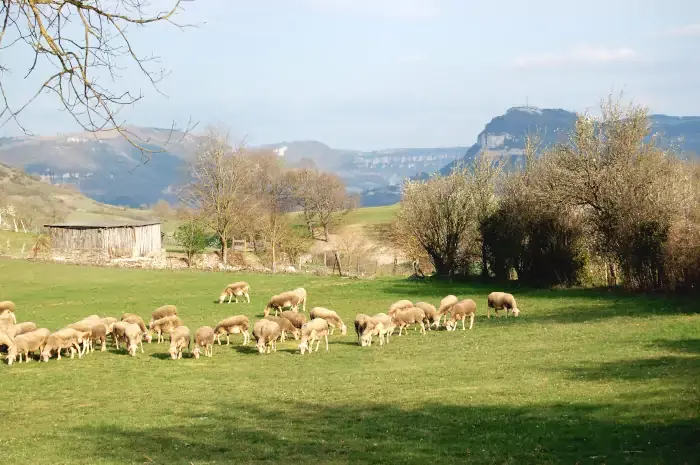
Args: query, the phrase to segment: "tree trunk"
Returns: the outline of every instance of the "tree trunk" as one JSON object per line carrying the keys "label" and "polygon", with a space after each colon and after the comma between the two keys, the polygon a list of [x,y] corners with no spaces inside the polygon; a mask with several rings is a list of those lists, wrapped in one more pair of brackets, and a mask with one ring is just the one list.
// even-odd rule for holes
{"label": "tree trunk", "polygon": [[324,239],[327,243],[329,239],[329,234],[328,227],[327,225],[323,225],[324,237]]}
{"label": "tree trunk", "polygon": [[220,239],[222,244],[221,246],[222,258],[222,262],[225,267],[227,264],[227,237],[224,235],[220,235]]}
{"label": "tree trunk", "polygon": [[481,275],[483,279],[485,279],[489,277],[488,269],[487,256],[487,250],[486,243],[482,241],[481,251],[482,257],[482,266]]}
{"label": "tree trunk", "polygon": [[272,272],[275,273],[276,273],[276,263],[275,242],[273,241],[271,242],[272,256]]}

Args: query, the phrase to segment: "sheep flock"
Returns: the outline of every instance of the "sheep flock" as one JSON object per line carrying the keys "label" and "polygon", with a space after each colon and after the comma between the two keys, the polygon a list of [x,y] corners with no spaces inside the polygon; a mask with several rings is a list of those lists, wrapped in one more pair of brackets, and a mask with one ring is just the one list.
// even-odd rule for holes
{"label": "sheep flock", "polygon": [[[213,357],[214,345],[222,345],[221,337],[226,336],[226,346],[231,344],[231,335],[241,335],[243,345],[249,345],[251,330],[257,351],[261,354],[276,352],[278,341],[283,342],[290,337],[300,342],[297,347],[301,355],[318,352],[321,342],[329,350],[329,337],[336,331],[343,335],[347,335],[347,326],[336,311],[323,307],[311,307],[306,318],[307,291],[302,287],[272,296],[264,308],[264,317],[251,324],[246,315],[232,315],[209,326],[202,326],[191,332],[174,305],[165,305],[153,310],[147,324],[139,314],[125,313],[118,318],[93,314],[53,332],[32,322],[17,322],[17,306],[11,301],[0,301],[0,350],[5,347],[7,364],[37,359],[46,362],[54,356],[60,361],[62,354],[80,358],[98,351],[106,351],[108,338],[117,350],[123,346],[127,354],[134,357],[143,352],[143,342],[152,343],[155,334],[157,344],[164,344],[168,335],[168,354],[172,360],[181,359],[186,348],[192,358]],[[371,316],[363,313],[357,314],[353,323],[359,347],[369,347],[375,339],[382,345],[389,343],[392,335],[398,330],[397,337],[408,333],[410,326],[423,335],[428,331],[437,330],[443,325],[447,331],[461,330],[473,329],[477,305],[473,299],[460,299],[453,294],[441,299],[438,308],[427,302],[398,301],[391,304],[385,313],[378,313]],[[492,291],[487,297],[487,319],[493,309],[497,318],[501,309],[515,317],[521,313],[512,294]],[[219,294],[219,303],[238,301],[239,296],[250,305],[250,286],[243,281],[230,284]]]}

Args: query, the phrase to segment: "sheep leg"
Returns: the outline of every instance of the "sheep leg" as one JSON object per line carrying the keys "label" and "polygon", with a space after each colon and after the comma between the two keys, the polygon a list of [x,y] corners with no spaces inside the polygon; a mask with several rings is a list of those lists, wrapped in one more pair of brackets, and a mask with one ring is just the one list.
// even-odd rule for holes
{"label": "sheep leg", "polygon": [[230,333],[227,333],[227,344],[226,344],[227,346],[230,345]]}
{"label": "sheep leg", "polygon": [[326,334],[325,339],[326,347],[326,351],[330,350],[329,349],[328,342],[328,337]]}
{"label": "sheep leg", "polygon": [[330,335],[333,335],[334,329],[335,331],[335,326],[333,326],[332,324],[328,326],[330,326]]}
{"label": "sheep leg", "polygon": [[248,293],[245,293],[244,295],[246,299],[247,303],[250,303],[250,298]]}
{"label": "sheep leg", "polygon": [[470,324],[469,329],[471,330],[473,326],[475,318],[475,314],[471,314],[470,319]]}
{"label": "sheep leg", "polygon": [[281,342],[285,342],[285,331],[282,331],[281,334]]}
{"label": "sheep leg", "polygon": [[57,352],[58,352],[57,360],[61,360],[61,353],[62,349],[59,348]]}
{"label": "sheep leg", "polygon": [[231,302],[232,295],[230,293],[229,295],[228,304],[232,303]]}
{"label": "sheep leg", "polygon": [[420,322],[420,329],[421,334],[425,335],[426,332],[425,327],[423,322]]}
{"label": "sheep leg", "polygon": [[487,318],[490,319],[490,308],[491,307],[487,306]]}
{"label": "sheep leg", "polygon": [[143,341],[141,340],[140,339],[139,343],[141,350],[142,353],[144,353],[143,345]]}
{"label": "sheep leg", "polygon": [[465,324],[466,316],[465,314],[462,318],[463,328],[464,331],[465,329]]}
{"label": "sheep leg", "polygon": [[235,295],[234,296],[235,303],[238,303],[238,297],[239,296]]}

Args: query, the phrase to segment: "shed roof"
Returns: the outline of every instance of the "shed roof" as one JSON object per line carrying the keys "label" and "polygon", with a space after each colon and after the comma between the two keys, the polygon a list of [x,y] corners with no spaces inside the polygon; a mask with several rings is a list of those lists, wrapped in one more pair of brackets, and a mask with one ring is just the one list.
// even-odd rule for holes
{"label": "shed roof", "polygon": [[76,229],[97,229],[110,228],[150,226],[151,225],[161,224],[161,221],[135,221],[125,220],[121,221],[84,222],[71,222],[52,224],[45,224],[44,227],[53,228]]}

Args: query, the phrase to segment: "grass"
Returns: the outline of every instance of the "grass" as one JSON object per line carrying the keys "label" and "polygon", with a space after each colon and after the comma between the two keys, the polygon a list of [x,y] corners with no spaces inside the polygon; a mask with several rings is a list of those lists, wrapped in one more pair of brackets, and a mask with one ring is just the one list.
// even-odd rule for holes
{"label": "grass", "polygon": [[[133,358],[113,349],[78,359],[0,366],[0,386],[2,391],[0,445],[4,463],[177,464],[252,463],[484,463],[696,464],[700,445],[700,318],[693,300],[595,291],[567,290],[548,291],[516,290],[522,312],[518,319],[485,319],[485,298],[491,286],[379,279],[369,281],[289,275],[267,276],[93,268],[0,259],[0,300],[11,299],[18,305],[18,317],[54,329],[93,313],[118,316],[123,312],[137,312],[147,320],[154,307],[174,303],[191,331],[231,314],[244,313],[257,320],[270,294],[302,285],[309,291],[310,306],[335,308],[349,324],[357,312],[377,313],[399,298],[434,302],[449,293],[476,299],[480,310],[473,331],[433,331],[422,337],[412,330],[408,336],[393,337],[389,346],[360,348],[352,333],[331,336],[330,351],[300,357],[294,341],[279,344],[277,353],[261,356],[235,336],[233,346],[215,346],[213,359],[168,360],[167,345],[145,344],[145,353]],[[226,283],[243,278],[251,284],[252,304],[214,304],[218,292]]]}
{"label": "grass", "polygon": [[395,217],[399,210],[399,204],[376,207],[366,207],[353,210],[347,214],[343,220],[344,224],[351,225],[355,224],[370,225],[383,224],[390,223]]}

